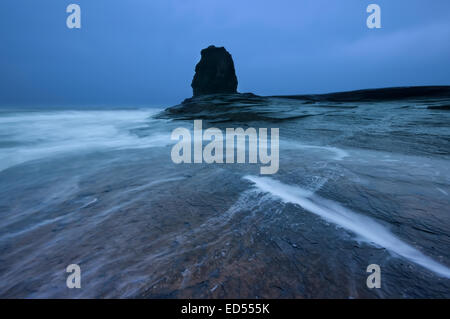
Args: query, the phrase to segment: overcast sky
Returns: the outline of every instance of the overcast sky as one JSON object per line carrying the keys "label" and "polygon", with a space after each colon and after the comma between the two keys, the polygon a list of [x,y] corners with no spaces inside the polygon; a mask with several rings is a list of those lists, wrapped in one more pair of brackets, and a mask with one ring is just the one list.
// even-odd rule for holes
{"label": "overcast sky", "polygon": [[[0,0],[0,105],[136,105],[172,105],[193,94],[190,85],[202,49],[212,44],[225,47],[233,56],[239,82],[238,91],[263,95],[317,93],[380,87],[418,85],[450,85],[450,0],[444,0],[169,0]],[[66,7],[71,3],[80,4],[82,11],[82,28],[77,30],[66,28]],[[366,7],[372,3],[380,4],[382,11],[382,29],[368,29]]]}

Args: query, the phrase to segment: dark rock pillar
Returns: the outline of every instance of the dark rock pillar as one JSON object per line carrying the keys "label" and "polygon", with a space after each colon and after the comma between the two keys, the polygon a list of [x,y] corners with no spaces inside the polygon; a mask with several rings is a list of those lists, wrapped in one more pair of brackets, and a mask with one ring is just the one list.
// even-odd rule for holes
{"label": "dark rock pillar", "polygon": [[193,93],[194,97],[202,95],[213,94],[219,94],[224,93],[228,94],[237,93],[237,87],[238,83],[232,57],[229,52],[228,53],[224,47],[209,46],[209,47],[201,51],[201,61],[196,65],[195,72],[196,72],[191,85],[193,89]]}

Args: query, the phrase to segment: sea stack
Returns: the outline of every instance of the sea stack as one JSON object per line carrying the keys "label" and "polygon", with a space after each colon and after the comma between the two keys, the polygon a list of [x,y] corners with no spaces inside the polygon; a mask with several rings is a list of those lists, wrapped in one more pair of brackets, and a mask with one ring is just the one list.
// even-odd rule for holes
{"label": "sea stack", "polygon": [[196,65],[194,78],[191,85],[193,89],[193,96],[196,97],[203,95],[216,94],[232,94],[237,93],[237,88],[238,82],[235,72],[234,63],[231,54],[223,47],[216,47],[212,45],[201,51],[201,61]]}

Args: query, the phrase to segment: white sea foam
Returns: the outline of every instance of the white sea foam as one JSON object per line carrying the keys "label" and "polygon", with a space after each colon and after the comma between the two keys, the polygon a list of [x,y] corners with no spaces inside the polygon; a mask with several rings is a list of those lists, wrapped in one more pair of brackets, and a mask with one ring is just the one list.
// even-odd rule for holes
{"label": "white sea foam", "polygon": [[336,147],[328,146],[321,146],[315,145],[305,144],[290,140],[282,140],[281,143],[282,147],[286,149],[310,149],[324,151],[333,155],[331,158],[334,160],[340,161],[349,156],[348,152],[342,149]]}
{"label": "white sea foam", "polygon": [[147,128],[153,120],[149,118],[157,110],[148,110],[80,111],[58,111],[36,112],[24,112],[3,114],[0,118],[0,171],[25,162],[73,152],[112,149],[143,148],[170,145],[170,132],[156,131],[149,135],[140,137],[132,133],[134,129]]}
{"label": "white sea foam", "polygon": [[443,277],[450,278],[450,269],[426,256],[416,249],[395,236],[379,223],[368,217],[352,211],[335,202],[320,197],[309,191],[297,186],[286,185],[276,180],[265,177],[246,176],[244,178],[252,182],[262,192],[269,193],[287,203],[297,204],[308,211],[313,213],[321,217],[327,221],[349,230],[368,242],[385,248],[392,252],[426,268]]}

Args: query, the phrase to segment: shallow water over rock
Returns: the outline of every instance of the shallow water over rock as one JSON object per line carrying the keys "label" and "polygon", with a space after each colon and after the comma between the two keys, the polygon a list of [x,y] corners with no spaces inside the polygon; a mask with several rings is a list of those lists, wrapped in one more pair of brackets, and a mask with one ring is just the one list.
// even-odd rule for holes
{"label": "shallow water over rock", "polygon": [[[203,97],[201,107],[191,101],[171,110],[104,110],[20,111],[2,112],[0,118],[0,297],[72,297],[307,298],[385,298],[450,297],[450,279],[446,275],[450,266],[450,171],[450,112],[427,107],[448,104],[450,99],[443,94],[435,96],[359,102],[324,99],[245,96]],[[174,164],[169,156],[173,144],[169,135],[176,126],[192,129],[193,119],[203,119],[206,127],[276,127],[280,129],[280,170],[273,176],[259,177],[259,164]],[[65,267],[73,263],[81,265],[82,289],[67,289]],[[382,289],[368,289],[366,267],[371,264],[381,265]]]}

